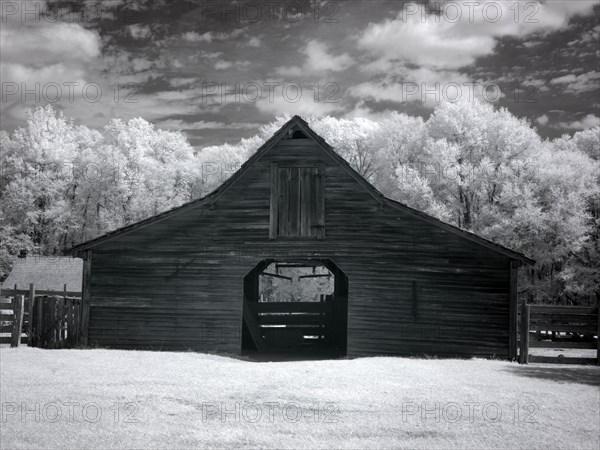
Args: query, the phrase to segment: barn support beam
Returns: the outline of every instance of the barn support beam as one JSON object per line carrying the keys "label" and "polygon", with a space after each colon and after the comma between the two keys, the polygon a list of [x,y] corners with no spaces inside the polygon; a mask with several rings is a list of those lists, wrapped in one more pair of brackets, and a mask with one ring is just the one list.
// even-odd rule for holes
{"label": "barn support beam", "polygon": [[510,273],[509,294],[509,360],[513,361],[517,359],[517,347],[518,313],[518,268],[520,265],[520,261],[515,260],[511,260],[509,268]]}
{"label": "barn support beam", "polygon": [[91,277],[92,255],[92,250],[85,250],[82,255],[83,259],[82,293],[81,314],[79,343],[84,346],[88,346],[89,328],[89,322],[91,298]]}

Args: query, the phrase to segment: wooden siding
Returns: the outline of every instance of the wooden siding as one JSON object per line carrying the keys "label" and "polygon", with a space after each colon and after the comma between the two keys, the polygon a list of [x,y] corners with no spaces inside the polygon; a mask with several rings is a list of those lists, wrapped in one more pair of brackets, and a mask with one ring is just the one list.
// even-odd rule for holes
{"label": "wooden siding", "polygon": [[[510,259],[505,256],[379,201],[313,141],[293,139],[281,141],[255,162],[256,168],[243,175],[211,206],[190,207],[185,212],[114,238],[93,248],[89,341],[91,345],[124,348],[185,349],[239,353],[241,348],[243,278],[260,260],[331,259],[349,279],[347,355],[405,354],[467,355],[509,357],[509,333]],[[271,164],[286,168],[301,165],[324,167],[326,238],[292,237],[270,239],[271,217]]]}

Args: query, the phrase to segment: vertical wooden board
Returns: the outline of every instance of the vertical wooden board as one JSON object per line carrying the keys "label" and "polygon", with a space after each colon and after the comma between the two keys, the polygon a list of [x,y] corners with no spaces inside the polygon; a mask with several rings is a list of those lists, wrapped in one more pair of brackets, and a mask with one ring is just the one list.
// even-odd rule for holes
{"label": "vertical wooden board", "polygon": [[84,346],[88,344],[89,318],[90,314],[91,292],[92,287],[91,282],[92,254],[92,250],[86,250],[83,264],[82,289],[82,295],[80,327],[80,334],[81,342]]}
{"label": "vertical wooden board", "polygon": [[72,301],[70,316],[70,322],[68,330],[69,338],[69,345],[72,347],[76,346],[77,342],[78,330],[77,317],[79,316],[78,312],[78,308],[77,304],[75,300]]}
{"label": "vertical wooden board", "polygon": [[300,186],[300,225],[299,236],[306,236],[310,233],[308,220],[309,214],[307,207],[310,200],[307,196],[308,188],[308,181],[307,174],[305,168],[300,168],[299,175],[301,181]]}
{"label": "vertical wooden board", "polygon": [[302,167],[303,179],[303,191],[302,220],[302,236],[309,236],[313,235],[314,229],[312,228],[313,222],[313,205],[314,202],[313,197],[313,186],[314,182],[311,175],[311,168]]}
{"label": "vertical wooden board", "polygon": [[325,169],[323,165],[320,165],[317,169],[317,182],[316,191],[317,213],[317,222],[318,226],[317,233],[317,239],[325,239]]}
{"label": "vertical wooden board", "polygon": [[317,193],[318,185],[318,179],[317,177],[318,171],[316,167],[310,168],[311,202],[311,212],[310,223],[311,231],[310,235],[314,237],[318,236],[318,226],[319,222],[318,217],[318,197]]}
{"label": "vertical wooden board", "polygon": [[71,348],[75,346],[77,342],[77,324],[76,326],[77,309],[74,298],[70,304],[69,320],[67,332],[68,338],[68,344]]}
{"label": "vertical wooden board", "polygon": [[279,210],[280,208],[279,217],[279,235],[284,236],[288,236],[290,227],[289,206],[289,189],[291,173],[290,172],[290,168],[279,168],[279,179],[280,183],[279,187],[280,197]]}
{"label": "vertical wooden board", "polygon": [[57,340],[57,334],[58,330],[57,323],[58,318],[57,315],[57,306],[58,301],[56,296],[49,297],[50,316],[49,323],[47,326],[49,333],[48,332],[49,338],[49,348],[56,348]]}
{"label": "vertical wooden board", "polygon": [[270,165],[270,216],[269,239],[275,239],[278,233],[279,197],[279,192],[278,188],[279,184],[278,177],[278,170],[276,164],[272,163]]}
{"label": "vertical wooden board", "polygon": [[68,285],[64,284],[63,289],[63,296],[60,300],[60,327],[59,344],[60,348],[64,348],[66,339],[66,327],[68,308],[67,290],[67,286]]}
{"label": "vertical wooden board", "polygon": [[36,314],[36,319],[35,346],[37,347],[43,347],[43,334],[44,312],[44,304],[43,297],[37,297],[36,300],[37,309]]}
{"label": "vertical wooden board", "polygon": [[597,365],[600,365],[600,305],[598,306],[597,317]]}
{"label": "vertical wooden board", "polygon": [[35,316],[34,318],[35,304],[35,292],[33,284],[30,284],[29,297],[28,295],[29,301],[29,308],[28,339],[28,346],[35,346],[34,328]]}
{"label": "vertical wooden board", "polygon": [[510,261],[509,266],[510,275],[509,276],[509,352],[509,359],[514,361],[517,357],[517,332],[518,310],[518,268],[519,264],[518,261]]}
{"label": "vertical wooden board", "polygon": [[413,279],[412,284],[412,312],[413,318],[415,322],[418,321],[418,302],[417,287],[417,283]]}
{"label": "vertical wooden board", "polygon": [[528,364],[529,337],[529,324],[530,320],[529,313],[529,306],[525,301],[522,303],[521,312],[520,328],[519,332],[520,336],[520,341],[519,356],[518,360],[520,364]]}
{"label": "vertical wooden board", "polygon": [[74,317],[75,325],[75,333],[76,331],[75,340],[76,340],[75,345],[78,345],[81,341],[81,328],[82,306],[82,301],[80,298],[76,305],[75,313]]}
{"label": "vertical wooden board", "polygon": [[[24,308],[24,295],[16,295],[13,300],[13,310],[14,316],[13,323],[13,327],[11,339],[11,347],[18,347],[21,341],[22,327]],[[15,288],[16,291],[16,285]]]}
{"label": "vertical wooden board", "polygon": [[39,295],[38,299],[38,303],[39,313],[37,325],[38,329],[38,342],[37,347],[41,348],[45,348],[45,343],[46,336],[44,327],[47,322],[47,303],[45,297]]}
{"label": "vertical wooden board", "polygon": [[57,331],[56,334],[56,348],[61,348],[63,343],[64,319],[64,297],[57,297],[56,302],[57,303],[56,312],[57,316],[55,322]]}
{"label": "vertical wooden board", "polygon": [[300,226],[299,221],[300,217],[299,210],[300,204],[299,199],[300,195],[299,188],[299,167],[292,167],[290,170],[289,201],[289,233],[292,237],[298,235]]}

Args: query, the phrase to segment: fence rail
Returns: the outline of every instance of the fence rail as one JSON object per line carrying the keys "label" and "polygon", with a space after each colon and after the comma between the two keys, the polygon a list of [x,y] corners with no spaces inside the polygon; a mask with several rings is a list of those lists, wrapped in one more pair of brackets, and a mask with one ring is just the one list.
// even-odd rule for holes
{"label": "fence rail", "polygon": [[[519,362],[525,364],[532,362],[570,364],[600,364],[600,309],[596,307],[562,306],[548,305],[529,305],[524,302],[521,312],[520,341],[520,349]],[[596,349],[596,358],[529,355],[529,348],[563,348]],[[566,337],[556,335],[565,333]]]}

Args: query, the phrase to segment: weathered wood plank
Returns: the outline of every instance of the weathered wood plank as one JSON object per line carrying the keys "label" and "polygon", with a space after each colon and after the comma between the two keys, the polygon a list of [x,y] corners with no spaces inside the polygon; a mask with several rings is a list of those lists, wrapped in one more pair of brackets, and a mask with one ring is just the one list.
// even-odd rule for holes
{"label": "weathered wood plank", "polygon": [[574,348],[583,349],[597,349],[597,342],[588,342],[566,341],[567,340],[559,341],[538,341],[530,339],[529,346],[531,348],[549,348],[564,349]]}
{"label": "weathered wood plank", "polygon": [[[11,347],[18,347],[21,341],[21,337],[23,325],[24,307],[24,299],[22,295],[15,295],[15,303],[13,325],[12,334]],[[16,284],[15,287],[16,290]]]}
{"label": "weathered wood plank", "polygon": [[[22,295],[29,295],[29,289],[22,289],[14,290],[12,289],[8,290],[4,289],[0,291],[0,295],[3,297],[13,296],[13,294]],[[65,293],[61,290],[52,291],[54,290],[36,290],[36,294],[42,296],[61,296]],[[81,297],[81,291],[68,291],[66,296],[73,297]],[[0,299],[0,303],[10,303],[13,302],[9,299]]]}
{"label": "weathered wood plank", "polygon": [[548,324],[544,323],[540,324],[536,323],[532,323],[530,326],[530,331],[546,331],[565,332],[569,332],[585,334],[596,334],[596,325],[589,324],[587,325],[560,324]]}
{"label": "weathered wood plank", "polygon": [[92,292],[91,293],[92,285],[92,250],[86,250],[83,264],[82,283],[82,300],[81,304],[80,337],[82,346],[88,346],[88,332],[90,316],[90,307]]}
{"label": "weathered wood plank", "polygon": [[288,312],[327,313],[332,310],[332,302],[259,302],[257,303],[249,303],[249,307],[256,313],[267,313]]}
{"label": "weathered wood plank", "polygon": [[529,355],[529,363],[539,363],[562,364],[570,364],[589,365],[593,365],[597,363],[595,358],[568,357],[555,357],[547,356]]}
{"label": "weathered wood plank", "polygon": [[539,305],[530,305],[531,309],[531,313],[536,316],[544,314],[579,314],[584,315],[597,314],[598,310],[598,307],[574,306],[544,305]]}

